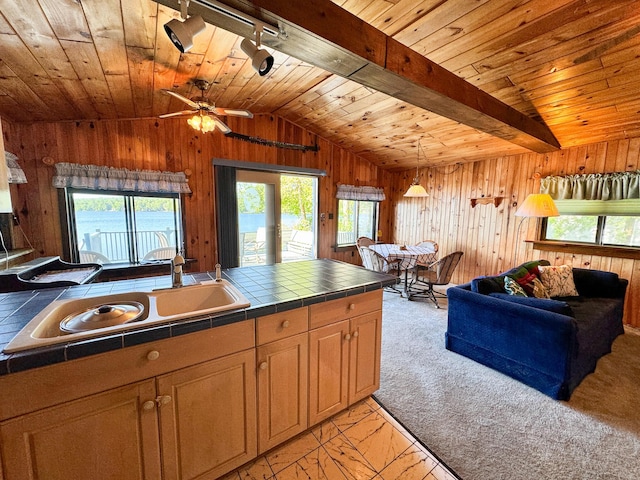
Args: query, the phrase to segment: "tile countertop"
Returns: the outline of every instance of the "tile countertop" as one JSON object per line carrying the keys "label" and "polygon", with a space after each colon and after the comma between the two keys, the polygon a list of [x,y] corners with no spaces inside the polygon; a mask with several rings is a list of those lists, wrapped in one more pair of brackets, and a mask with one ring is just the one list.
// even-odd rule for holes
{"label": "tile countertop", "polygon": [[[396,283],[397,277],[374,272],[349,264],[333,260],[323,259],[222,270],[222,276],[236,286],[252,304],[249,308],[211,316],[200,316],[96,338],[44,347],[11,354],[0,353],[0,375],[17,372],[148,342],[181,335],[219,326],[234,322],[379,289]],[[4,348],[9,342],[33,317],[54,300],[78,298],[134,291],[148,291],[158,288],[170,287],[171,279],[169,274],[161,276],[90,284],[61,288],[51,288],[0,294],[0,348]],[[215,278],[215,272],[185,274],[184,281],[185,286]]]}

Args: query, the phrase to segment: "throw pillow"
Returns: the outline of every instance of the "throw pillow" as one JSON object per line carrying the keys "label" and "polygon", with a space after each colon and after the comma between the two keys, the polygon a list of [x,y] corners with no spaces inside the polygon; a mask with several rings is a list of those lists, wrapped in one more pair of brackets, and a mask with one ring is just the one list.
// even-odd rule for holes
{"label": "throw pillow", "polygon": [[504,285],[506,292],[510,295],[516,296],[527,297],[526,293],[523,289],[518,282],[509,276],[504,276]]}
{"label": "throw pillow", "polygon": [[536,277],[531,281],[532,289],[533,297],[547,299],[551,297],[541,280]]}
{"label": "throw pillow", "polygon": [[534,290],[533,279],[537,279],[537,275],[532,273],[527,272],[527,275],[517,278],[515,278],[518,283],[523,289],[528,296],[533,296]]}
{"label": "throw pillow", "polygon": [[540,278],[550,297],[558,297],[579,296],[574,281],[572,267],[569,265],[562,265],[560,266],[539,266]]}

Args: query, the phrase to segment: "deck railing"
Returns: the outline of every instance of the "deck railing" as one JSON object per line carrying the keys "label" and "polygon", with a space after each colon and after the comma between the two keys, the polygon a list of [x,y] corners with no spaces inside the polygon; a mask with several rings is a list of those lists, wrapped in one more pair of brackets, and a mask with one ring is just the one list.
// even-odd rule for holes
{"label": "deck railing", "polygon": [[[94,232],[84,234],[79,250],[96,252],[101,254],[108,258],[110,262],[127,262],[130,260],[129,233],[125,232],[105,232],[98,229]],[[146,253],[158,248],[175,246],[175,241],[176,235],[175,230],[169,229],[160,231],[156,230],[150,231],[140,231],[136,232],[136,246],[139,259],[142,259]]]}

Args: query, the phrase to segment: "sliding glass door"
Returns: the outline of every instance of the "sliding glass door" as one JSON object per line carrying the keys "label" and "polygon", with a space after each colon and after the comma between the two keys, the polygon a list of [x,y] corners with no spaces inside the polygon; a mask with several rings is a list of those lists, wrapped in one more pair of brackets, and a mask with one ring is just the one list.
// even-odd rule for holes
{"label": "sliding glass door", "polygon": [[281,253],[280,184],[280,175],[276,173],[238,170],[236,176],[236,187],[238,210],[238,230],[240,266],[251,264],[273,264],[281,261]]}
{"label": "sliding glass door", "polygon": [[294,175],[261,171],[236,170],[236,190],[238,210],[238,249],[240,266],[267,264],[316,258],[317,254],[316,242],[317,180],[314,176]]}

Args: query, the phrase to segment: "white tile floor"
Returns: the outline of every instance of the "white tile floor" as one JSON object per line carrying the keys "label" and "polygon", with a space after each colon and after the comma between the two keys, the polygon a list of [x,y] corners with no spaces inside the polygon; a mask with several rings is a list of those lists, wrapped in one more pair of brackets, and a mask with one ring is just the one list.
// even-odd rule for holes
{"label": "white tile floor", "polygon": [[417,480],[453,480],[457,478],[372,398],[368,398],[344,412],[340,413],[306,433],[300,435],[249,464],[225,476],[222,480]]}

